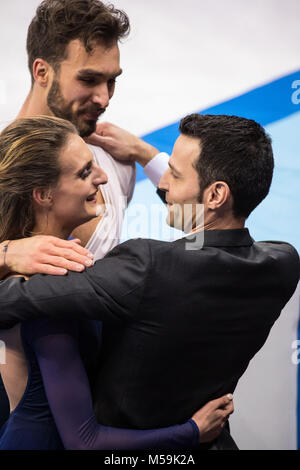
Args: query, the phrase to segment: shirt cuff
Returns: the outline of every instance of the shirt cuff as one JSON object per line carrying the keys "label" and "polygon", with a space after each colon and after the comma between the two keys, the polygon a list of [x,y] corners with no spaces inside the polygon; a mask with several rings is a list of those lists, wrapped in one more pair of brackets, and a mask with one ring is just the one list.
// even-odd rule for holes
{"label": "shirt cuff", "polygon": [[157,187],[162,176],[166,171],[168,168],[169,155],[166,153],[160,153],[154,157],[144,168],[144,172],[146,176],[150,179],[153,184]]}

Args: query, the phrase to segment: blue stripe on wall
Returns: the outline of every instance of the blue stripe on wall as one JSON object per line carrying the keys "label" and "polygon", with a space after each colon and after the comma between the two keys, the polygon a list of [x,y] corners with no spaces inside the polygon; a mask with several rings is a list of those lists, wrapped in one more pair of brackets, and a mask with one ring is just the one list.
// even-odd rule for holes
{"label": "blue stripe on wall", "polygon": [[[220,114],[235,115],[255,120],[264,126],[284,118],[300,110],[300,105],[293,104],[292,99],[292,94],[296,90],[292,88],[292,84],[295,80],[300,79],[300,70],[296,72],[288,75],[227,101],[209,108],[199,111],[202,114]],[[178,128],[180,121],[143,136],[143,139],[163,152],[171,153],[173,145],[179,134]],[[137,182],[146,178],[141,167],[137,164]]]}

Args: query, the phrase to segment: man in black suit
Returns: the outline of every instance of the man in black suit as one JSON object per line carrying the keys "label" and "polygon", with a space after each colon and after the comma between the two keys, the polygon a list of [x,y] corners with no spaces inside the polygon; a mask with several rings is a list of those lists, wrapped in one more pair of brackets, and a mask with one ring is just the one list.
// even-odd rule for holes
{"label": "man in black suit", "polygon": [[[267,196],[271,183],[274,163],[270,139],[259,124],[253,121],[232,116],[211,116],[191,115],[182,120],[180,128],[181,134],[175,144],[168,168],[160,183],[160,188],[166,193],[169,225],[192,231],[186,237],[171,243],[144,239],[132,240],[117,247],[104,258],[83,273],[70,273],[65,277],[57,277],[37,275],[25,282],[21,279],[9,279],[0,285],[0,328],[7,328],[18,322],[43,316],[98,319],[104,322],[103,347],[99,369],[99,381],[94,392],[96,414],[103,424],[122,427],[149,428],[183,422],[207,401],[233,391],[251,359],[266,341],[271,328],[295,290],[299,277],[299,256],[290,244],[279,242],[254,242],[244,224],[249,214]],[[202,213],[198,214],[199,203]]]}

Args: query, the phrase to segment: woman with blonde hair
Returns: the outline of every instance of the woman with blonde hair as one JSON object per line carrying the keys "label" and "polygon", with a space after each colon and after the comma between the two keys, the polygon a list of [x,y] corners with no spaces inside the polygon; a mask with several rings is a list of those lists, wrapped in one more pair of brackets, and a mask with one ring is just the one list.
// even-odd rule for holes
{"label": "woman with blonde hair", "polygon": [[[10,330],[0,331],[0,339],[6,344],[6,363],[0,366],[1,375],[9,398],[11,414],[0,432],[0,449],[174,449],[195,447],[201,441],[210,440],[218,435],[225,420],[217,408],[223,406],[228,416],[230,409],[229,401],[226,397],[207,404],[187,422],[183,424],[155,430],[118,429],[100,425],[96,420],[92,405],[91,391],[100,350],[101,323],[96,321],[78,320],[61,321],[41,319],[20,324]],[[94,163],[91,152],[70,122],[48,116],[17,120],[0,134],[0,240],[7,248],[10,240],[41,234],[67,239],[75,228],[97,216],[97,192],[100,184],[105,184],[107,180],[105,173]]]}

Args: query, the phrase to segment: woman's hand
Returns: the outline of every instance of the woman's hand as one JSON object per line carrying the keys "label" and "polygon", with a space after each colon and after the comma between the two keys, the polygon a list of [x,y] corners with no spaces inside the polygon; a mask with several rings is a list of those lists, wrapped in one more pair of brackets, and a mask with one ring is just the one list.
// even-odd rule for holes
{"label": "woman's hand", "polygon": [[[80,240],[64,240],[51,236],[46,236],[41,235],[19,240],[10,241],[6,255],[6,266],[0,266],[0,278],[5,277],[10,272],[20,273],[30,275],[37,273],[57,275],[65,275],[68,270],[80,272],[93,264],[93,255],[86,249],[80,246]],[[3,255],[0,260],[3,262]]]}
{"label": "woman's hand", "polygon": [[198,427],[200,435],[200,443],[210,442],[217,438],[221,433],[226,422],[231,414],[234,412],[233,397],[230,393],[218,399],[209,402],[193,415],[192,419],[194,420]]}

